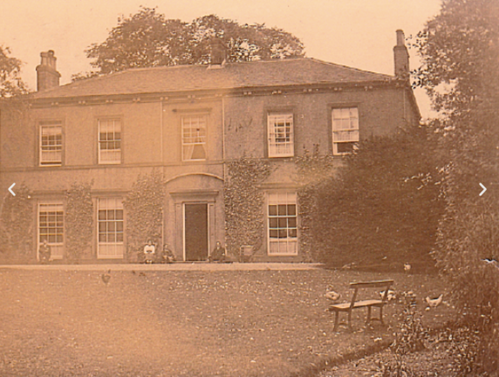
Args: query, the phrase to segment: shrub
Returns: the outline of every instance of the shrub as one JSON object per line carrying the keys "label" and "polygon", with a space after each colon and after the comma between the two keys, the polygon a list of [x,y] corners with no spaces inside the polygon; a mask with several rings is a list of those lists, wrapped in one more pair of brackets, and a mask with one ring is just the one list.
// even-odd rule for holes
{"label": "shrub", "polygon": [[264,194],[258,186],[267,179],[271,172],[270,163],[261,160],[243,157],[232,161],[227,164],[227,178],[224,183],[225,227],[227,247],[227,252],[232,255],[239,256],[239,251],[242,245],[251,245],[256,252],[262,247],[265,233],[265,220],[264,205],[265,201]]}
{"label": "shrub", "polygon": [[31,200],[31,191],[24,183],[15,186],[15,197],[8,192],[2,202],[0,223],[1,249],[5,259],[10,261],[25,262],[36,259],[36,252],[33,246],[34,221],[33,216],[33,204]]}
{"label": "shrub", "polygon": [[93,204],[91,194],[91,183],[78,183],[74,182],[70,189],[66,191],[65,231],[65,243],[66,255],[69,260],[78,263],[82,255],[89,246],[92,238],[94,222],[93,219]]}
{"label": "shrub", "polygon": [[438,174],[431,153],[432,145],[424,127],[408,126],[407,130],[401,130],[397,135],[375,138],[363,141],[356,153],[345,159],[345,166],[341,168],[338,175],[323,182],[317,186],[317,196],[319,203],[313,221],[314,248],[321,250],[321,260],[332,266],[341,266],[350,263],[401,269],[404,263],[409,263],[415,267],[419,264],[429,268],[434,264],[429,254],[434,243],[438,221],[442,211],[443,202],[439,199]]}
{"label": "shrub", "polygon": [[160,243],[162,239],[163,209],[165,197],[165,191],[162,176],[159,172],[154,172],[144,175],[139,175],[131,190],[125,199],[123,203],[126,214],[126,229],[128,253],[129,260],[135,258],[138,250],[143,245],[149,240],[156,244]]}

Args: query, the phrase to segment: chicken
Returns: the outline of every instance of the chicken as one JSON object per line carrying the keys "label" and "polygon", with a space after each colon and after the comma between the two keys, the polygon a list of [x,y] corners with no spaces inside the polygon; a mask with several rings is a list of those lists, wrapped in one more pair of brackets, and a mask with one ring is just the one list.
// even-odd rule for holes
{"label": "chicken", "polygon": [[111,270],[108,270],[107,273],[103,273],[101,276],[102,281],[107,285],[109,282],[111,278]]}
{"label": "chicken", "polygon": [[328,290],[325,295],[326,298],[332,301],[338,301],[341,296],[340,294],[334,291],[330,290]]}
{"label": "chicken", "polygon": [[[394,290],[389,289],[387,293],[387,297],[388,301],[395,300],[396,298],[396,294]],[[381,291],[380,293],[380,297],[383,298],[385,293],[385,291]]]}
{"label": "chicken", "polygon": [[439,294],[441,295],[436,298],[431,299],[428,295],[425,299],[426,303],[427,303],[429,308],[435,308],[439,305],[440,305],[443,299],[443,294]]}
{"label": "chicken", "polygon": [[405,272],[409,272],[411,269],[411,265],[407,263],[405,263],[404,266],[404,270]]}
{"label": "chicken", "polygon": [[495,266],[493,267],[499,268],[499,264],[497,260],[491,258],[487,258],[482,260],[484,262],[488,265]]}

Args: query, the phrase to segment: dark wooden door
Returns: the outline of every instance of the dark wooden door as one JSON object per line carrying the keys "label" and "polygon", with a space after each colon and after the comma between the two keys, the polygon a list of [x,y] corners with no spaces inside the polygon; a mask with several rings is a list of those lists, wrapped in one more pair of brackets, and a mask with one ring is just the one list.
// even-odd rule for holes
{"label": "dark wooden door", "polygon": [[185,245],[186,261],[205,261],[208,257],[208,221],[207,204],[185,204],[185,220],[184,224],[185,228]]}

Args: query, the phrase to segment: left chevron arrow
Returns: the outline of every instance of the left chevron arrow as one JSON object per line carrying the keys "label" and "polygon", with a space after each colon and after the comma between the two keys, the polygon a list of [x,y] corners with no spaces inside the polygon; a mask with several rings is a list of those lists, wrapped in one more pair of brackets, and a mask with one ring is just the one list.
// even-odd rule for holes
{"label": "left chevron arrow", "polygon": [[16,195],[13,191],[13,189],[12,191],[13,187],[17,184],[15,183],[13,183],[8,189],[10,193],[14,196],[16,196]]}

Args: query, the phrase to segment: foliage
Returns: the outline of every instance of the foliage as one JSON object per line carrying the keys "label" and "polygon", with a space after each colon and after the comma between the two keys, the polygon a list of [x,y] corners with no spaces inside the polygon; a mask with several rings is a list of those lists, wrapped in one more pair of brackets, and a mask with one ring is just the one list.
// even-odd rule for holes
{"label": "foliage", "polygon": [[156,244],[160,244],[162,239],[163,210],[165,197],[165,191],[162,176],[160,172],[154,171],[149,174],[143,175],[139,175],[131,190],[126,197],[123,203],[126,214],[126,232],[128,252],[128,258],[130,258],[149,240]]}
{"label": "foliage", "polygon": [[303,45],[298,39],[289,33],[277,28],[268,28],[263,24],[241,25],[235,21],[221,18],[215,15],[204,16],[196,19],[189,23],[167,18],[163,14],[158,14],[154,8],[141,7],[139,12],[128,17],[122,17],[118,19],[118,26],[114,27],[105,41],[99,44],[94,43],[86,51],[87,57],[93,59],[92,66],[97,69],[99,74],[107,74],[130,68],[164,66],[187,64],[206,64],[210,62],[210,51],[212,40],[216,38],[222,41],[227,49],[227,62],[233,62],[295,57],[303,56]]}
{"label": "foliage", "polygon": [[395,359],[384,362],[382,360],[378,360],[377,364],[378,368],[378,372],[372,377],[416,377],[416,375],[411,369],[399,356],[395,355]]}
{"label": "foliage", "polygon": [[320,150],[320,144],[315,144],[312,153],[305,149],[303,154],[295,157],[294,161],[296,165],[298,176],[298,184],[301,186],[297,193],[298,197],[299,219],[300,217],[299,227],[300,235],[299,239],[301,252],[305,262],[314,261],[318,259],[317,253],[318,249],[315,245],[315,238],[312,231],[314,218],[313,214],[316,213],[320,205],[317,195],[320,184],[332,176],[334,164],[333,165],[334,157],[328,154],[321,155]]}
{"label": "foliage", "polygon": [[[499,170],[497,164],[499,153],[499,115],[496,110],[499,106],[499,24],[499,2],[486,0],[444,0],[440,14],[428,22],[425,28],[418,36],[416,44],[424,63],[417,72],[418,84],[427,90],[433,98],[434,107],[440,111],[441,118],[432,122],[440,139],[441,154],[447,157],[444,171],[443,190],[446,205],[444,215],[440,222],[436,249],[434,255],[441,270],[450,283],[458,309],[470,325],[478,324],[483,343],[487,341],[482,335],[491,332],[492,324],[499,322],[499,275],[495,266],[484,262],[483,258],[498,259],[497,242],[499,236],[497,222],[499,215],[499,193],[490,184],[499,182]],[[480,182],[490,189],[480,197]],[[485,361],[485,353],[481,352],[478,359]]]}
{"label": "foliage", "polygon": [[31,192],[25,184],[21,183],[14,188],[16,196],[7,193],[3,201],[1,209],[0,228],[0,235],[2,240],[0,249],[7,259],[18,261],[23,261],[34,260],[36,257],[33,251],[33,233],[34,229],[33,212],[33,204],[31,200]]}
{"label": "foliage", "polygon": [[66,191],[65,229],[65,243],[66,257],[70,260],[78,263],[82,255],[89,246],[92,238],[94,225],[93,216],[93,204],[91,194],[91,183],[78,183],[76,182],[71,185],[70,189]]}
{"label": "foliage", "polygon": [[26,85],[21,79],[20,75],[21,65],[21,61],[15,58],[10,56],[10,52],[9,48],[0,46],[0,98],[6,98],[27,93],[28,91]]}
{"label": "foliage", "polygon": [[264,212],[265,201],[264,194],[258,186],[267,179],[271,172],[271,168],[268,162],[258,159],[253,159],[244,157],[232,161],[227,164],[227,177],[224,184],[225,226],[227,249],[227,253],[238,256],[240,247],[244,245],[251,245],[256,252],[262,247],[265,233],[265,210]]}
{"label": "foliage", "polygon": [[425,342],[428,337],[428,331],[423,325],[421,315],[417,310],[415,305],[409,303],[404,309],[400,316],[400,324],[393,343],[390,347],[393,353],[397,355],[404,355],[408,353],[420,351],[425,349]]}
{"label": "foliage", "polygon": [[352,263],[383,268],[396,268],[401,270],[404,263],[409,263],[414,267],[426,267],[434,265],[428,254],[433,246],[442,204],[438,197],[439,189],[436,184],[439,180],[431,154],[431,141],[424,127],[409,126],[395,135],[375,138],[363,141],[359,148],[353,155],[346,157],[344,166],[340,168],[337,176],[329,179],[317,186],[318,205],[314,215],[312,233],[316,243],[315,248],[321,251],[321,260],[332,266],[341,266]]}

